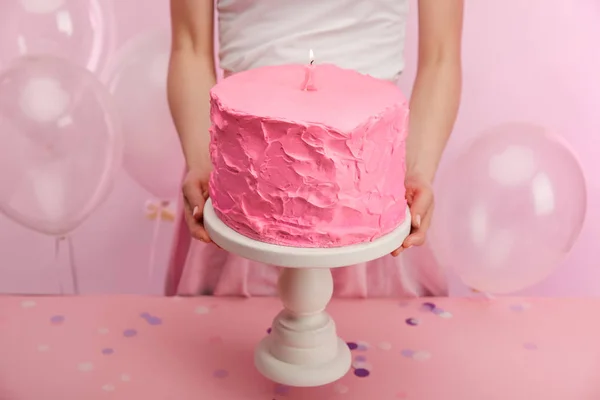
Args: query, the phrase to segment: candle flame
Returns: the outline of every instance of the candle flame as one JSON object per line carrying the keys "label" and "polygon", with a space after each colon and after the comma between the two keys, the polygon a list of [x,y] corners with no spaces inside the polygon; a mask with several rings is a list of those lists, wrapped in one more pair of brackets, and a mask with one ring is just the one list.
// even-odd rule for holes
{"label": "candle flame", "polygon": [[309,56],[310,64],[312,65],[314,62],[314,54],[313,49],[310,49],[309,52]]}

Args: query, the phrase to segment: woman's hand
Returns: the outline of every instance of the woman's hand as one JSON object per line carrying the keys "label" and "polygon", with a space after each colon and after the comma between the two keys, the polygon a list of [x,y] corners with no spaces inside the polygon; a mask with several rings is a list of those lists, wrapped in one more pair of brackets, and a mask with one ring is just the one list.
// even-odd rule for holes
{"label": "woman's hand", "polygon": [[411,212],[411,232],[400,247],[391,253],[392,256],[397,256],[404,250],[414,246],[418,246],[424,244],[427,231],[430,225],[434,207],[434,197],[431,182],[421,175],[415,174],[408,174],[405,179],[406,199]]}
{"label": "woman's hand", "polygon": [[186,175],[182,187],[184,202],[184,212],[185,220],[191,235],[196,239],[208,243],[212,242],[206,230],[203,223],[203,211],[205,203],[209,196],[208,191],[208,174],[202,171],[194,170],[189,170]]}

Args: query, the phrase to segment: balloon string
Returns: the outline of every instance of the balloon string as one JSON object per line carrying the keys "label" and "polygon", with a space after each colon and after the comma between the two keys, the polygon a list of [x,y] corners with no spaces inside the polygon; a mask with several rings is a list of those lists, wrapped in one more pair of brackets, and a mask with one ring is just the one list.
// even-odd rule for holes
{"label": "balloon string", "polygon": [[55,270],[57,271],[58,277],[59,291],[61,295],[65,295],[65,289],[63,284],[61,275],[60,250],[62,241],[66,241],[67,245],[67,252],[69,267],[71,278],[72,288],[73,294],[78,295],[80,294],[79,287],[79,280],[76,265],[75,266],[74,249],[72,239],[69,235],[65,237],[56,237],[55,242],[54,258]]}
{"label": "balloon string", "polygon": [[162,204],[157,207],[156,218],[154,225],[153,234],[151,244],[150,255],[149,260],[148,279],[150,283],[154,277],[156,260],[156,249],[158,244],[160,228],[161,224],[163,209],[164,211],[164,207]]}
{"label": "balloon string", "polygon": [[74,251],[74,247],[72,239],[70,236],[66,236],[66,240],[68,248],[69,264],[71,275],[73,291],[75,295],[80,295],[79,284],[79,279],[75,262]]}
{"label": "balloon string", "polygon": [[58,279],[59,291],[60,295],[64,295],[64,289],[61,276],[60,259],[59,260],[60,252],[60,241],[63,239],[60,237],[56,237],[55,239],[54,254],[54,268],[57,274]]}

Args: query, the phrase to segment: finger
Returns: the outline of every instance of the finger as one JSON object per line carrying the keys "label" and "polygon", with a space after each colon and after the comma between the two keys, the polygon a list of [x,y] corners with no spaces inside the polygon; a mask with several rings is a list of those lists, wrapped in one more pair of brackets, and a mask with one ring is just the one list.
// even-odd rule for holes
{"label": "finger", "polygon": [[424,244],[426,239],[426,235],[430,225],[431,224],[432,210],[429,210],[425,215],[421,223],[419,228],[413,230],[409,236],[405,240],[403,244],[403,248],[409,248],[413,246],[419,246]]}
{"label": "finger", "polygon": [[201,221],[203,214],[203,209],[206,199],[202,190],[199,184],[195,182],[186,182],[182,188],[184,197],[187,202],[190,206],[191,210],[191,214],[195,220]]}
{"label": "finger", "polygon": [[[203,225],[194,215],[194,210],[191,206],[189,202],[185,198],[184,205],[184,217],[189,230],[192,237],[207,243],[211,242],[210,238]],[[195,209],[197,206],[194,206]],[[195,212],[198,213],[198,211]]]}
{"label": "finger", "polygon": [[415,194],[413,201],[410,207],[411,215],[412,216],[411,221],[412,227],[418,229],[420,228],[423,222],[425,216],[428,212],[432,205],[433,201],[433,193],[428,190],[424,191],[420,191]]}
{"label": "finger", "polygon": [[391,255],[394,257],[397,257],[399,255],[404,251],[404,246],[403,248],[402,246],[398,248],[392,252],[391,251]]}

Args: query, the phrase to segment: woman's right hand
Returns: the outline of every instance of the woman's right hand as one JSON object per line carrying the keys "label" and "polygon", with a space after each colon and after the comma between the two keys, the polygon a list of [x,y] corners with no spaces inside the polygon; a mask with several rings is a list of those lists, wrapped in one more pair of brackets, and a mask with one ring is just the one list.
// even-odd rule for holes
{"label": "woman's right hand", "polygon": [[186,175],[183,182],[182,188],[184,200],[184,214],[186,223],[192,237],[207,243],[211,242],[209,235],[204,227],[203,218],[203,211],[205,203],[209,196],[208,191],[208,180],[209,174],[203,171],[189,170]]}

